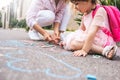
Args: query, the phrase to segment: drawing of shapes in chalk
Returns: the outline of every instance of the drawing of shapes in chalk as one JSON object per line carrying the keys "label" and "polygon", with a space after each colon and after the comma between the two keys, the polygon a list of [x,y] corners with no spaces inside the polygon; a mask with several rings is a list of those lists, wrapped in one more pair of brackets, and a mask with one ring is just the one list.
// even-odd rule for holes
{"label": "drawing of shapes in chalk", "polygon": [[45,48],[55,47],[55,45],[50,45],[52,44],[48,45],[50,44],[45,44],[40,47]]}
{"label": "drawing of shapes in chalk", "polygon": [[0,49],[4,50],[5,49],[17,49],[19,48],[11,47],[0,47]]}

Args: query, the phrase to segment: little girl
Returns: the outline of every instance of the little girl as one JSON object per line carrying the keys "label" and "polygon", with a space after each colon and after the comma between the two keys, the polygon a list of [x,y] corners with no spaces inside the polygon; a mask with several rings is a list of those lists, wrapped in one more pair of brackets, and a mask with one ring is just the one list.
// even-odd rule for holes
{"label": "little girl", "polygon": [[82,22],[81,21],[80,29],[75,31],[75,32],[72,33],[67,36],[60,45],[62,45],[66,50],[70,50],[74,51],[74,56],[86,56],[90,51],[93,52],[101,54],[106,57],[106,58],[111,59],[113,58],[116,52],[117,48],[115,42],[112,37],[112,36],[106,34],[101,30],[104,28],[108,29],[110,31],[108,20],[107,14],[104,8],[100,7],[97,11],[93,19],[92,13],[95,9],[97,4],[97,0],[69,0],[75,5],[75,9],[79,11],[84,14],[83,15]]}
{"label": "little girl", "polygon": [[[70,12],[68,15],[68,12],[65,12],[69,9],[69,5],[68,7],[67,4],[68,0],[33,0],[31,5],[28,10],[26,16],[26,21],[28,25],[30,28],[30,30],[28,34],[29,34],[30,39],[35,40],[39,40],[40,38],[41,37],[37,34],[39,33],[43,36],[45,40],[50,41],[54,39],[59,39],[60,35],[60,33],[65,31],[66,29],[67,24],[70,16]],[[51,25],[53,24],[54,31],[53,35],[49,34],[47,31],[42,28],[43,27]]]}

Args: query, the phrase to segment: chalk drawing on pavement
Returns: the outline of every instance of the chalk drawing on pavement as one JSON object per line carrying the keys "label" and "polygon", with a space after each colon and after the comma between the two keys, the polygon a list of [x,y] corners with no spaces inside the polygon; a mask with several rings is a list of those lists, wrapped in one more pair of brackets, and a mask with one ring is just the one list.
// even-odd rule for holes
{"label": "chalk drawing on pavement", "polygon": [[[55,63],[51,63],[51,65],[53,64],[57,65],[55,64],[60,64],[59,66],[55,66],[57,67],[57,72],[59,73],[57,73],[52,70],[56,67],[48,65],[46,66],[48,67],[42,68],[39,66],[38,66],[34,68],[29,68],[27,67],[26,69],[26,65],[29,66],[31,66],[26,64],[31,61],[29,60],[31,59],[24,57],[20,57],[19,59],[19,55],[23,55],[24,56],[25,54],[30,55],[26,52],[24,51],[26,50],[21,50],[20,47],[22,48],[31,49],[32,45],[33,46],[40,48],[39,46],[42,44],[45,44],[43,43],[38,43],[27,40],[22,41],[14,40],[8,40],[4,41],[0,41],[0,45],[1,45],[0,49],[13,50],[8,52],[4,55],[7,59],[9,59],[6,64],[7,64],[8,67],[13,70],[21,72],[29,72],[27,73],[31,72],[30,73],[36,72],[34,73],[39,72],[40,72],[44,73],[49,76],[57,78],[71,79],[80,77],[80,76],[82,73],[80,69],[72,66],[69,64],[61,60],[54,57],[55,56],[50,55],[45,52],[46,53],[38,53],[40,54],[36,56],[40,59],[44,56],[47,58],[43,58],[44,59],[49,59],[49,61],[45,63],[47,63],[53,61],[55,61]],[[63,55],[69,55],[72,53],[65,51],[61,51],[61,49],[56,50],[57,48],[58,47],[53,47],[49,46],[51,47],[47,48],[49,52],[50,51],[55,52],[60,54]],[[60,74],[61,70],[65,70],[63,69],[65,68],[69,70],[68,73],[72,73],[71,72],[74,74],[61,73]],[[17,57],[13,55],[18,55]],[[21,65],[18,64],[22,64],[22,68]],[[45,65],[47,64],[43,64],[41,65]],[[33,63],[32,65],[34,66]],[[35,53],[37,53],[36,51]]]}
{"label": "chalk drawing on pavement", "polygon": [[0,50],[12,50],[17,49],[19,48],[11,47],[0,47]]}
{"label": "chalk drawing on pavement", "polygon": [[[53,61],[57,64],[55,65],[60,64],[62,68],[63,67],[65,67],[61,69],[59,65],[58,68],[57,72],[58,70],[59,72],[57,73],[55,73],[52,68],[54,67],[52,66],[51,68],[50,65],[49,66],[48,64],[46,68],[38,68],[40,67],[32,69],[27,69],[24,67],[18,66],[17,66],[14,64],[24,63],[25,66],[25,62],[26,63],[30,61],[30,59],[20,58],[12,56],[16,54],[17,55],[23,55],[27,54],[23,52],[25,51],[19,50],[17,51],[6,53],[5,57],[11,60],[7,61],[7,66],[11,69],[16,71],[25,72],[42,72],[49,76],[59,78],[64,78],[69,79],[76,78],[80,77],[81,74],[81,70],[78,68],[74,67],[63,61],[56,58],[55,57],[45,53],[39,53],[39,55],[37,57],[41,56],[42,58],[43,56],[49,59],[49,61]],[[72,74],[68,74],[62,73],[63,74],[60,73],[59,75],[59,73],[62,69],[66,68],[70,72],[75,73],[71,75]],[[44,64],[42,65],[47,65],[45,63],[46,63],[45,61]],[[27,66],[29,66],[28,64]]]}
{"label": "chalk drawing on pavement", "polygon": [[6,46],[9,47],[7,46],[12,47],[20,47],[33,46],[36,44],[31,41],[30,41],[22,40],[24,41],[20,40],[22,41],[14,40],[6,40],[4,41],[0,41],[0,45],[2,46]]}
{"label": "chalk drawing on pavement", "polygon": [[3,50],[12,50],[22,48],[31,47],[35,46],[37,48],[43,48],[41,49],[47,48],[45,49],[51,52],[58,53],[60,53],[60,55],[69,55],[72,53],[65,51],[65,50],[60,48],[59,46],[59,49],[56,45],[47,43],[48,42],[38,42],[27,40],[19,40],[21,41],[15,40],[6,40],[4,41],[0,41],[0,46],[1,44],[0,49]]}

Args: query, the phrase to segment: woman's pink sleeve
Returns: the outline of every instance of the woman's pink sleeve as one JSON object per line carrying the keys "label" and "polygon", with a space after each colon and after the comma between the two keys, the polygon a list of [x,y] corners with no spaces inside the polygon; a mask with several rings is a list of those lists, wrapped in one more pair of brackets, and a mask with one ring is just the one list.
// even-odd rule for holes
{"label": "woman's pink sleeve", "polygon": [[57,22],[61,23],[64,13],[66,7],[66,3],[65,3],[58,9],[60,10],[56,13],[55,22]]}

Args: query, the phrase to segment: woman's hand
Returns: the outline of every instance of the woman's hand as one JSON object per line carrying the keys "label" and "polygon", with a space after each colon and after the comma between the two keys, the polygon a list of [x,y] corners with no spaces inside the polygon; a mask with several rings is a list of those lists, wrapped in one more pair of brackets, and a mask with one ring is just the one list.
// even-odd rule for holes
{"label": "woman's hand", "polygon": [[52,40],[52,38],[50,34],[47,33],[43,35],[45,40],[49,42],[53,41]]}
{"label": "woman's hand", "polygon": [[51,41],[55,44],[58,44],[60,40],[60,38],[59,33],[55,33],[55,31],[53,35],[52,36],[52,40],[54,41]]}
{"label": "woman's hand", "polygon": [[85,57],[88,53],[83,50],[76,50],[78,51],[74,51],[73,54],[75,56],[84,56]]}

